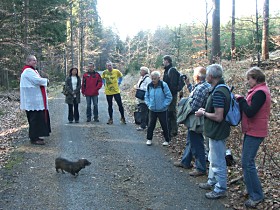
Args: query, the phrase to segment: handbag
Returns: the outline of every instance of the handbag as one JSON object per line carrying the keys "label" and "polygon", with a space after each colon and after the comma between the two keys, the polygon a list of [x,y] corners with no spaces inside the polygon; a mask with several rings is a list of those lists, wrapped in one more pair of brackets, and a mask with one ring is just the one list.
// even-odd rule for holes
{"label": "handbag", "polygon": [[66,87],[67,86],[63,85],[63,89],[62,92],[65,96],[69,94],[67,90],[66,91]]}
{"label": "handbag", "polygon": [[139,99],[144,100],[145,93],[146,91],[139,89],[137,89],[136,92],[135,97]]}
{"label": "handbag", "polygon": [[[145,93],[146,91],[140,89],[137,89],[136,92],[135,97],[141,100],[144,100]],[[141,85],[147,77],[146,77],[140,82],[139,87],[140,88]]]}

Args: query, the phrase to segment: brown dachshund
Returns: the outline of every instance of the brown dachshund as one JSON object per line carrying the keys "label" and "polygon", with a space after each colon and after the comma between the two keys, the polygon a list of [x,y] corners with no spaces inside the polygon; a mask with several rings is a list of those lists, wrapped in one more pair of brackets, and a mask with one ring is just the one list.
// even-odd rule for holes
{"label": "brown dachshund", "polygon": [[80,159],[76,162],[73,162],[63,158],[60,157],[55,159],[55,167],[57,172],[59,173],[58,169],[62,169],[61,170],[64,175],[65,172],[63,171],[66,171],[70,173],[76,177],[81,169],[85,168],[85,166],[88,166],[92,163],[85,159]]}

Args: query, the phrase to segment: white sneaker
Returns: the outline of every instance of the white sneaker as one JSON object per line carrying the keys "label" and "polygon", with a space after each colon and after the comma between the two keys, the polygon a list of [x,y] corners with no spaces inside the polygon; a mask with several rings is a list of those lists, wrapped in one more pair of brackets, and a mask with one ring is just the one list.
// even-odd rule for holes
{"label": "white sneaker", "polygon": [[146,145],[150,146],[152,143],[152,141],[151,140],[147,140]]}
{"label": "white sneaker", "polygon": [[164,146],[168,146],[169,144],[169,142],[166,142],[166,141],[161,144]]}

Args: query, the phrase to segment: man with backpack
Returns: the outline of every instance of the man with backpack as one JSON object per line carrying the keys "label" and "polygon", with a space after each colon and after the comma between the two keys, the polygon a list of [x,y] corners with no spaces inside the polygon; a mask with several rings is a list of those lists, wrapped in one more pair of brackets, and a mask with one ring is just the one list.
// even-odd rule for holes
{"label": "man with backpack", "polygon": [[223,75],[223,70],[221,65],[213,64],[207,67],[206,75],[206,79],[209,84],[211,84],[212,89],[207,100],[205,109],[201,108],[194,113],[198,117],[204,116],[204,132],[205,136],[209,137],[209,147],[210,149],[208,158],[210,163],[209,167],[208,180],[206,183],[200,183],[199,186],[201,189],[214,190],[205,194],[206,198],[211,199],[216,199],[221,198],[226,196],[227,182],[227,169],[225,157],[226,151],[226,140],[230,134],[230,124],[226,121],[225,117],[229,109],[230,103],[230,93],[227,88],[221,86],[216,88],[220,84],[224,84]]}
{"label": "man with backpack", "polygon": [[179,82],[180,74],[172,64],[172,60],[171,56],[167,55],[166,54],[163,58],[163,62],[164,68],[165,69],[163,77],[163,81],[166,82],[171,92],[172,96],[172,100],[168,108],[168,125],[170,133],[170,136],[173,137],[177,135],[178,134],[177,115],[177,110],[176,108],[177,104],[178,86]]}

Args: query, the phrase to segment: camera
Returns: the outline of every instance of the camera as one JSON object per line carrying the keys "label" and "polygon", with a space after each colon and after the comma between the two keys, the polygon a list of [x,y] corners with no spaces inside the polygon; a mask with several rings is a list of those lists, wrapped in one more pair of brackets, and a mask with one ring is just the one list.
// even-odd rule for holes
{"label": "camera", "polygon": [[185,74],[181,76],[185,81],[187,78],[187,74],[186,76]]}

